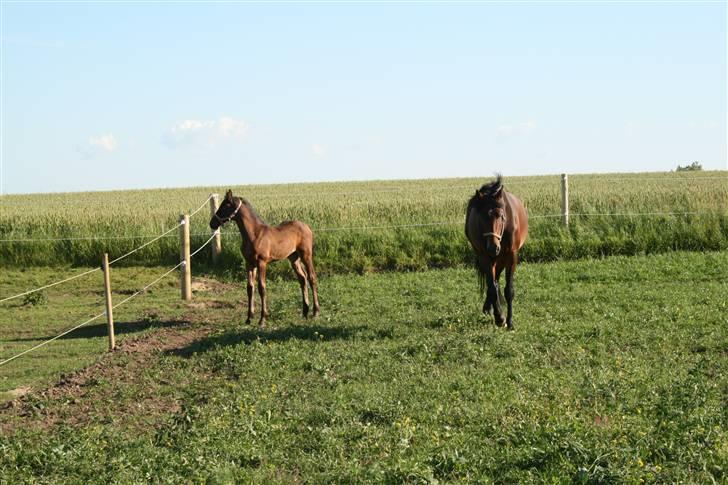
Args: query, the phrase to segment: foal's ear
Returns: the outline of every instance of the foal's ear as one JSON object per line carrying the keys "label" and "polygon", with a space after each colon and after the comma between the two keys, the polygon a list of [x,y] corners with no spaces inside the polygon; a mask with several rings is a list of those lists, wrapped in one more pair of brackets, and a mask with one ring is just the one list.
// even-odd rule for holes
{"label": "foal's ear", "polygon": [[229,189],[226,193],[225,198],[226,201],[231,202],[232,202],[233,198],[232,190]]}

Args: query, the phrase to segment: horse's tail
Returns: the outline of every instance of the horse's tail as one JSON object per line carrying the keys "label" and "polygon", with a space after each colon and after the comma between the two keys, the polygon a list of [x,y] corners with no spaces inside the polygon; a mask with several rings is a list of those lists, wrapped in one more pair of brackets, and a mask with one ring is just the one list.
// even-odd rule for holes
{"label": "horse's tail", "polygon": [[477,275],[478,282],[480,294],[483,295],[487,286],[487,269],[483,268],[482,264],[476,254],[474,258],[474,262]]}

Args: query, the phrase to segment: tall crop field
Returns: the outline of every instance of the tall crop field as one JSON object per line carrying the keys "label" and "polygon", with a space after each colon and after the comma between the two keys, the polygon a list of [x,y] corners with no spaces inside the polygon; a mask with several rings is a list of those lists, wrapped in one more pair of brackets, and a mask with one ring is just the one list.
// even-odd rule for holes
{"label": "tall crop field", "polygon": [[[96,265],[103,251],[117,257],[175,226],[180,215],[198,209],[212,191],[223,195],[227,188],[248,199],[267,223],[276,224],[289,219],[302,219],[315,230],[317,264],[321,272],[363,272],[383,270],[414,270],[432,267],[451,267],[467,263],[472,256],[463,232],[465,203],[476,188],[493,177],[472,178],[381,181],[216,187],[4,196],[0,201],[0,264],[9,267],[64,264]],[[505,177],[505,187],[523,199],[530,213],[530,236],[521,257],[534,261],[665,252],[675,250],[718,250],[728,248],[728,172],[574,175],[569,177],[571,222],[567,230],[560,222],[560,176]],[[138,252],[124,262],[155,265],[176,262],[179,254],[177,231]],[[239,268],[241,261],[238,230],[231,225],[223,231],[223,267]],[[193,248],[201,244],[209,237],[209,210],[206,206],[192,218]],[[210,257],[204,250],[201,260]]]}

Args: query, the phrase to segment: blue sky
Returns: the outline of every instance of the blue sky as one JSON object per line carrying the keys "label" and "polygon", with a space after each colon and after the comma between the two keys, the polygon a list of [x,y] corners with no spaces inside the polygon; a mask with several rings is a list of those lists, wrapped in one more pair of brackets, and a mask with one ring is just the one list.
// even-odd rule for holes
{"label": "blue sky", "polygon": [[661,2],[398,3],[285,3],[153,4],[131,3],[2,3],[2,193],[20,193],[311,181],[473,176],[600,172],[668,170],[698,159],[706,169],[726,169],[726,4],[722,2]]}

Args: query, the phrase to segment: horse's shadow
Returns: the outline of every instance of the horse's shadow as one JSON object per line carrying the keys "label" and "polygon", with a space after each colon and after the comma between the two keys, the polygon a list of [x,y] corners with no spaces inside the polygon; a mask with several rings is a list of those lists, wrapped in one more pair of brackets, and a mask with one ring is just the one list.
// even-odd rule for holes
{"label": "horse's shadow", "polygon": [[350,327],[329,327],[316,324],[312,325],[299,325],[276,328],[251,328],[239,330],[232,330],[219,335],[210,336],[196,341],[187,346],[168,351],[171,354],[187,358],[196,354],[222,347],[240,345],[249,345],[255,342],[283,342],[291,340],[304,340],[320,342],[351,339],[354,334],[366,327],[360,326]]}

